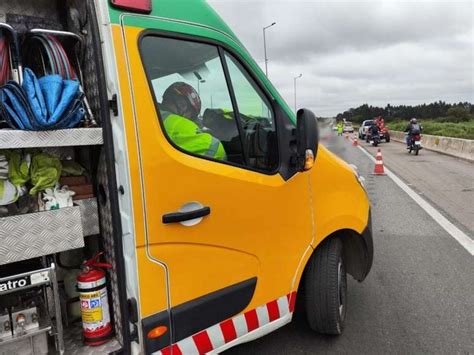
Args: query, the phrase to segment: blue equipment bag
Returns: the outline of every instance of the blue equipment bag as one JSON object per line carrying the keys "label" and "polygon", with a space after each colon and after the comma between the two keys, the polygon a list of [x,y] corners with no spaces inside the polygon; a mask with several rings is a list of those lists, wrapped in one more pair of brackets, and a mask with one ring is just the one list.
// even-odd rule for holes
{"label": "blue equipment bag", "polygon": [[27,130],[48,130],[70,128],[76,127],[84,117],[85,113],[82,101],[83,95],[79,89],[79,82],[76,80],[64,80],[58,75],[48,75],[38,80],[35,75],[29,68],[25,68],[23,84],[21,88],[16,82],[10,81],[0,89],[0,114],[12,128]]}

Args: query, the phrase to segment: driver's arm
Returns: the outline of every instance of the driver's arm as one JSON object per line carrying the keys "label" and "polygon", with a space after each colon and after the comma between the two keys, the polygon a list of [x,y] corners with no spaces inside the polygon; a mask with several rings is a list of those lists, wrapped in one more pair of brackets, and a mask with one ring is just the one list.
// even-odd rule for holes
{"label": "driver's arm", "polygon": [[224,148],[220,140],[208,133],[201,132],[198,126],[190,120],[177,115],[170,115],[164,122],[164,127],[170,138],[177,146],[188,152],[220,160],[226,160],[227,156]]}

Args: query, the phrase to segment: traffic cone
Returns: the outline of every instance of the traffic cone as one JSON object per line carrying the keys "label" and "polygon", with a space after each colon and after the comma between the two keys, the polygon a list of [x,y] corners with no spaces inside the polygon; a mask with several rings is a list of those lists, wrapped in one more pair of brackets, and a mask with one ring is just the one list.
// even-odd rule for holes
{"label": "traffic cone", "polygon": [[358,139],[357,135],[354,135],[353,139],[353,143],[351,144],[355,147],[358,146]]}
{"label": "traffic cone", "polygon": [[380,148],[377,150],[376,159],[373,175],[385,175],[383,162],[382,155]]}

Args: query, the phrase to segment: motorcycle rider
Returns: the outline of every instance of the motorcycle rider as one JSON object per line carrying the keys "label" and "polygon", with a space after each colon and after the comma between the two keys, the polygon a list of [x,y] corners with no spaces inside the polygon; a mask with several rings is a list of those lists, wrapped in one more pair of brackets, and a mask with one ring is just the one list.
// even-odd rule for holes
{"label": "motorcycle rider", "polygon": [[406,137],[407,150],[408,149],[409,149],[411,145],[412,136],[419,134],[422,132],[422,127],[418,122],[416,118],[412,118],[407,126],[404,131],[408,133]]}
{"label": "motorcycle rider", "polygon": [[369,134],[372,139],[374,139],[374,137],[379,137],[379,127],[376,121],[375,119],[374,122],[373,120],[369,129]]}

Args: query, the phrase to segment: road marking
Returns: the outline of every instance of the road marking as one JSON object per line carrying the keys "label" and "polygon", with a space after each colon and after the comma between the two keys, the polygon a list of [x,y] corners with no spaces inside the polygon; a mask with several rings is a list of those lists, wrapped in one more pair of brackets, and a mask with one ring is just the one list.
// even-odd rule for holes
{"label": "road marking", "polygon": [[[446,218],[437,210],[422,198],[396,175],[390,170],[385,167],[384,166],[386,175],[388,176],[404,191],[429,215],[447,232],[472,255],[474,256],[474,241]],[[359,146],[357,147],[374,162],[377,160],[367,151],[363,147]]]}

